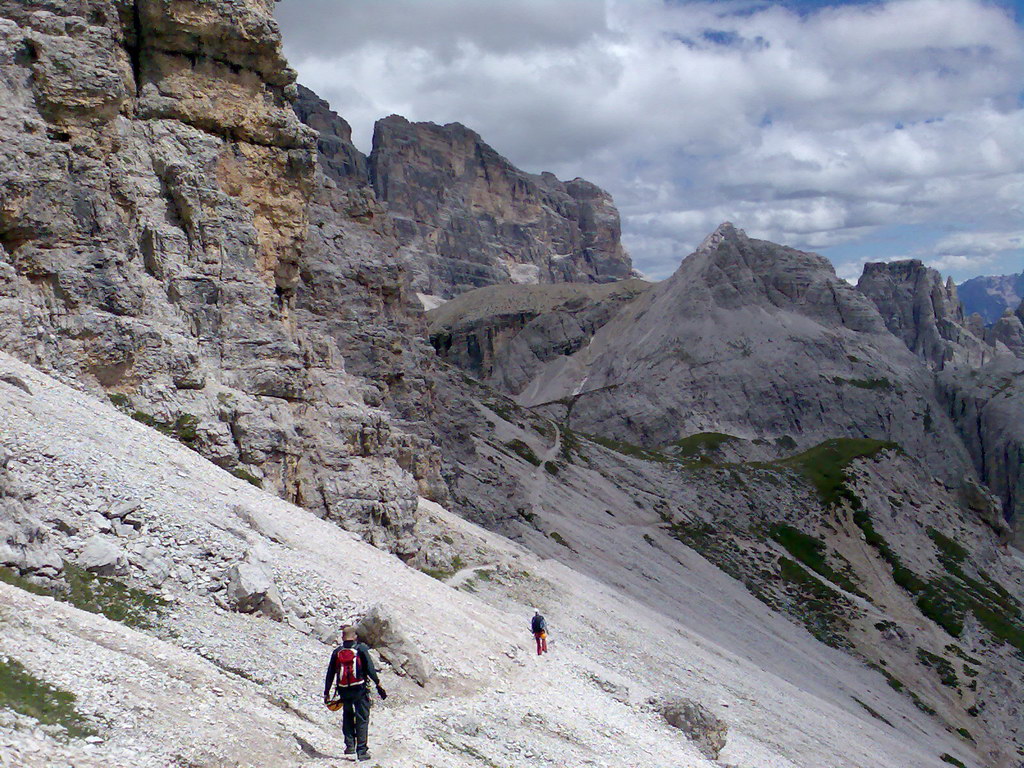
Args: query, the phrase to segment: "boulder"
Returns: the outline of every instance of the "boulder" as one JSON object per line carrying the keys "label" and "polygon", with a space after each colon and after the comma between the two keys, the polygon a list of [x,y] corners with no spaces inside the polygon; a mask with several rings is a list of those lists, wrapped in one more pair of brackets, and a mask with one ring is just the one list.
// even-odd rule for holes
{"label": "boulder", "polygon": [[282,600],[271,579],[263,569],[252,563],[240,563],[231,567],[227,573],[227,600],[232,609],[244,613],[260,613],[276,621],[282,621],[285,615]]}
{"label": "boulder", "polygon": [[125,565],[126,557],[123,550],[103,537],[98,535],[88,539],[79,555],[78,564],[87,571],[104,576],[110,576]]}
{"label": "boulder", "polygon": [[698,702],[683,698],[665,699],[658,704],[659,711],[668,723],[682,731],[708,759],[716,760],[725,745],[728,731],[728,725]]}
{"label": "boulder", "polygon": [[428,661],[414,644],[404,633],[394,615],[381,605],[376,603],[355,626],[360,639],[378,652],[383,660],[389,663],[399,675],[409,677],[421,686],[425,686],[433,672]]}

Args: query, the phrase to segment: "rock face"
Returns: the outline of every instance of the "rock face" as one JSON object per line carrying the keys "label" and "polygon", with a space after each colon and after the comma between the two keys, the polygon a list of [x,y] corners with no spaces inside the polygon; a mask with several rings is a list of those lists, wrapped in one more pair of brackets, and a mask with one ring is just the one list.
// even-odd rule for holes
{"label": "rock face", "polygon": [[283,621],[284,611],[280,595],[273,582],[263,569],[254,563],[240,563],[231,567],[227,574],[227,599],[233,609],[245,613],[259,612],[276,621]]}
{"label": "rock face", "polygon": [[956,423],[963,440],[969,448],[981,479],[1002,502],[1003,514],[1013,529],[1018,547],[1024,544],[1024,360],[1006,355],[981,369],[945,372],[938,380],[948,408]]}
{"label": "rock face", "polygon": [[1014,310],[1024,299],[1024,273],[1000,276],[980,276],[966,281],[958,286],[958,293],[968,315],[976,313],[980,315],[986,325],[996,322],[1006,310]]}
{"label": "rock face", "polygon": [[403,254],[411,269],[415,291],[447,298],[469,289],[498,283],[605,282],[631,276],[631,263],[620,243],[619,217],[608,194],[582,178],[563,183],[550,174],[532,175],[520,171],[481,140],[476,133],[459,124],[412,123],[395,114],[376,123],[369,167],[374,189],[393,217]]}
{"label": "rock face", "polygon": [[374,604],[355,626],[360,640],[378,651],[383,659],[389,663],[398,674],[409,677],[421,686],[425,686],[432,674],[429,662],[400,628],[398,619],[382,605]]}
{"label": "rock face", "polygon": [[985,339],[991,345],[997,347],[1001,344],[1018,357],[1024,358],[1024,301],[1015,312],[1005,311],[990,327],[985,330]]}
{"label": "rock face", "polygon": [[868,263],[856,287],[875,303],[889,330],[904,341],[908,348],[929,362],[938,371],[949,365],[982,365],[995,354],[970,328],[954,284],[950,278],[944,285],[939,272],[924,266],[918,259],[884,263]]}
{"label": "rock face", "polygon": [[[343,317],[347,291],[360,279],[328,285],[316,251],[304,265],[312,199],[330,197],[316,171],[315,133],[298,120],[291,105],[298,92],[284,58],[270,0],[196,3],[189,0],[140,0],[134,3],[0,2],[0,213],[0,346],[31,363],[115,400],[126,412],[179,438],[224,468],[334,519],[411,558],[415,553],[416,482],[401,466],[423,466],[416,442],[395,433],[375,388],[346,373],[341,346],[350,339],[326,334],[321,319]],[[390,295],[393,271],[385,267],[363,279]],[[356,261],[367,262],[375,245],[362,238]],[[342,217],[357,215],[351,206],[333,212]],[[319,143],[330,154],[330,134]]]}
{"label": "rock face", "polygon": [[636,279],[601,285],[563,284],[527,286],[491,286],[461,295],[428,313],[431,344],[441,357],[491,384],[500,390],[518,394],[546,362],[558,356],[571,354],[582,348],[599,328],[609,321],[624,304],[650,288],[650,284]]}
{"label": "rock face", "polygon": [[716,760],[725,745],[728,732],[728,725],[698,702],[687,699],[670,699],[661,703],[659,709],[667,722],[685,733],[689,739],[695,743],[703,754],[710,760]]}
{"label": "rock face", "polygon": [[1024,383],[1021,379],[1020,359],[1024,352],[1024,328],[1019,314],[1007,312],[988,328],[966,317],[951,280],[944,285],[938,273],[915,260],[867,265],[857,287],[876,303],[890,330],[939,373],[938,384],[944,407],[969,451],[979,477],[1002,502],[1004,516],[1020,537],[1024,507],[1021,466],[1024,449],[1024,434],[1018,426],[1024,422]]}
{"label": "rock face", "polygon": [[521,404],[541,407],[573,429],[646,447],[665,446],[696,433],[714,432],[781,445],[807,447],[834,437],[870,437],[893,440],[928,460],[940,473],[956,480],[971,463],[935,397],[933,377],[887,328],[871,301],[836,276],[827,259],[751,238],[725,223],[685,260],[674,275],[627,304],[579,350],[547,360],[516,397]]}
{"label": "rock face", "polygon": [[47,527],[32,512],[30,494],[13,479],[8,467],[12,457],[5,447],[0,446],[0,566],[12,569],[20,575],[35,579],[52,579],[57,577],[63,569],[62,552],[52,545]]}

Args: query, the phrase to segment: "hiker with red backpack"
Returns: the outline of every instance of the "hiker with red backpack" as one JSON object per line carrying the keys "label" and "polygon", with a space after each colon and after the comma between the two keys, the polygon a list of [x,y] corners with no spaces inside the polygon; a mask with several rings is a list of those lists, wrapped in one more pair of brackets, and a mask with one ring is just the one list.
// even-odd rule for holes
{"label": "hiker with red backpack", "polygon": [[[357,633],[353,626],[345,626],[342,630],[343,643],[332,652],[326,676],[324,690],[324,703],[333,711],[343,708],[343,732],[345,743],[345,754],[355,754],[359,761],[371,759],[367,743],[368,737],[368,724],[371,704],[368,683],[372,680],[381,699],[386,699],[387,694],[381,685],[367,646],[357,641]],[[332,683],[335,687],[336,698],[330,698]]]}
{"label": "hiker with red backpack", "polygon": [[531,630],[535,638],[537,650],[537,656],[547,652],[547,629],[546,620],[535,607],[533,617],[531,623]]}

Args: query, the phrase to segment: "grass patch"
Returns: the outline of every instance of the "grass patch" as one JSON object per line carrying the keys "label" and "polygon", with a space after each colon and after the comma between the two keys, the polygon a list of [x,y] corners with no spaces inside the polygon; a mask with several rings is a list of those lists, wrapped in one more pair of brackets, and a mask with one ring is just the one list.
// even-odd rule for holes
{"label": "grass patch", "polygon": [[952,756],[947,753],[944,753],[939,756],[942,761],[958,767],[959,768],[968,768],[963,762]]}
{"label": "grass patch", "polygon": [[258,488],[262,488],[262,480],[239,466],[235,466],[228,471],[237,478],[241,479]]}
{"label": "grass patch", "polygon": [[197,430],[200,422],[197,416],[187,413],[181,413],[171,422],[163,421],[144,411],[135,408],[132,399],[123,393],[109,393],[108,398],[115,407],[135,420],[166,435],[175,438],[191,448],[198,436]]}
{"label": "grass patch", "polygon": [[961,566],[969,554],[960,545],[933,529],[928,531],[938,549],[938,559],[949,575],[931,579],[925,579],[904,566],[899,558],[881,535],[874,529],[867,511],[855,504],[853,519],[863,532],[868,543],[876,548],[883,560],[890,564],[895,582],[916,597],[916,604],[922,614],[943,628],[953,637],[961,637],[966,613],[972,613],[981,625],[995,638],[1014,647],[1024,654],[1024,611],[1018,601],[1001,585],[981,570],[978,579],[968,575]]}
{"label": "grass patch", "polygon": [[559,471],[559,467],[555,462],[549,461],[544,461],[544,467],[545,471],[552,475],[557,475]]}
{"label": "grass patch", "polygon": [[779,463],[797,470],[813,484],[822,500],[828,507],[837,504],[843,496],[842,492],[846,479],[846,470],[854,460],[873,456],[886,449],[898,449],[897,444],[886,441],[864,438],[836,438],[824,442],[801,453],[783,460]]}
{"label": "grass patch", "polygon": [[76,697],[73,693],[59,689],[35,677],[17,660],[7,657],[0,657],[0,708],[5,707],[48,725],[57,725],[63,728],[70,737],[79,738],[95,735],[95,731],[75,708]]}
{"label": "grass patch", "polygon": [[64,583],[54,582],[52,587],[34,584],[8,568],[0,568],[0,580],[34,594],[49,596],[91,613],[102,615],[109,619],[137,629],[150,629],[154,626],[153,617],[158,614],[167,606],[167,602],[159,596],[145,590],[129,586],[114,578],[97,576],[72,563],[64,561]]}
{"label": "grass patch", "polygon": [[153,616],[166,607],[167,602],[159,596],[144,590],[129,586],[115,579],[95,575],[71,563],[65,562],[64,575],[68,586],[65,597],[55,593],[55,597],[65,600],[80,609],[102,615],[111,620],[139,629],[148,629],[153,627]]}
{"label": "grass patch", "polygon": [[780,524],[772,527],[769,533],[772,538],[784,547],[791,556],[811,570],[850,593],[865,597],[863,593],[848,575],[838,572],[827,563],[828,550],[825,543],[788,525]]}
{"label": "grass patch", "polygon": [[728,434],[713,432],[702,432],[682,438],[670,444],[679,456],[693,457],[710,452],[716,452],[726,443],[738,440],[738,438]]}
{"label": "grass patch", "polygon": [[832,381],[837,384],[845,384],[859,388],[869,390],[889,390],[893,389],[893,385],[891,381],[885,377],[862,379],[848,379],[840,377],[833,377]]}
{"label": "grass patch", "polygon": [[541,466],[541,461],[527,443],[519,439],[514,439],[503,444],[518,456],[534,466]]}
{"label": "grass patch", "polygon": [[663,454],[655,450],[647,449],[629,443],[595,435],[585,435],[596,443],[608,449],[624,455],[648,461],[667,462],[672,460]]}
{"label": "grass patch", "polygon": [[927,527],[927,535],[933,540],[940,552],[940,558],[947,558],[956,563],[961,563],[965,561],[969,554],[967,550],[959,544],[932,527]]}
{"label": "grass patch", "polygon": [[873,717],[883,722],[891,727],[894,727],[891,721],[890,721],[868,705],[856,697],[852,697],[855,702],[859,705]]}
{"label": "grass patch", "polygon": [[839,648],[849,648],[850,644],[847,638],[850,626],[846,613],[848,602],[839,592],[816,578],[795,561],[785,557],[779,557],[780,575],[783,581],[789,585],[795,599],[793,606],[793,613],[814,637],[829,645]]}
{"label": "grass patch", "polygon": [[570,544],[566,541],[564,537],[556,531],[549,532],[549,537],[553,540],[560,545],[565,547],[571,550],[573,549]]}
{"label": "grass patch", "polygon": [[948,687],[959,688],[959,681],[952,663],[946,659],[930,652],[923,648],[917,648],[916,655],[918,661],[928,668],[935,670],[939,677],[942,684]]}
{"label": "grass patch", "polygon": [[52,590],[33,582],[22,576],[14,569],[4,566],[0,566],[0,581],[23,590],[34,594],[50,596],[53,594]]}
{"label": "grass patch", "polygon": [[130,397],[122,393],[118,393],[108,393],[108,399],[118,410],[129,411],[133,408]]}

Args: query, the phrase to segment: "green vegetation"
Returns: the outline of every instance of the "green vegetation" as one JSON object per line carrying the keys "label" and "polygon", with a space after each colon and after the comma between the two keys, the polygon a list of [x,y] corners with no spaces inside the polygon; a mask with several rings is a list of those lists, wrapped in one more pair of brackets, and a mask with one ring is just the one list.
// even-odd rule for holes
{"label": "green vegetation", "polygon": [[557,475],[559,471],[559,467],[555,462],[549,461],[544,461],[544,467],[545,471],[552,475]]}
{"label": "green vegetation", "polygon": [[952,643],[946,645],[944,650],[948,653],[957,657],[963,661],[977,666],[981,666],[983,662],[975,657],[971,656],[965,652],[957,645]]}
{"label": "green vegetation", "polygon": [[115,579],[93,575],[76,565],[64,562],[64,575],[68,586],[65,596],[54,594],[59,599],[63,599],[80,609],[102,615],[111,620],[139,629],[147,629],[153,626],[152,617],[160,612],[167,604],[161,597],[141,589],[129,586]]}
{"label": "green vegetation", "polygon": [[676,453],[681,456],[694,457],[709,452],[716,452],[726,443],[738,440],[738,438],[728,434],[713,432],[705,432],[687,436],[670,444],[677,449]]}
{"label": "green vegetation", "polygon": [[460,555],[455,555],[448,567],[434,568],[426,566],[422,566],[418,569],[425,574],[440,581],[445,581],[464,567],[464,562]]}
{"label": "green vegetation", "polygon": [[663,454],[655,450],[647,449],[625,442],[619,441],[609,438],[588,434],[587,437],[602,446],[618,453],[640,459],[644,460],[662,462],[668,462],[672,460]]}
{"label": "green vegetation", "polygon": [[574,431],[567,427],[563,426],[561,430],[561,436],[560,457],[565,460],[571,462],[574,453],[579,453],[581,445],[579,438]]}
{"label": "green vegetation", "polygon": [[130,410],[132,407],[132,401],[128,396],[122,393],[118,393],[108,393],[108,397],[111,403],[117,408],[121,410]]}
{"label": "green vegetation", "polygon": [[172,422],[165,422],[144,411],[135,409],[133,402],[130,397],[122,393],[109,393],[108,397],[111,403],[121,411],[135,420],[164,434],[174,438],[191,448],[198,436],[197,429],[200,423],[198,417],[192,414],[186,413],[179,414]]}
{"label": "green vegetation", "polygon": [[833,377],[832,381],[837,384],[847,384],[859,388],[871,390],[880,389],[889,390],[893,389],[893,385],[891,381],[885,377],[865,379],[848,379],[840,377]]}
{"label": "green vegetation", "polygon": [[571,550],[573,549],[569,543],[565,540],[563,536],[556,531],[549,532],[549,537],[557,543]]}
{"label": "green vegetation", "polygon": [[959,681],[952,663],[940,656],[931,653],[923,648],[918,648],[916,652],[916,656],[919,662],[930,669],[934,669],[939,676],[941,683],[948,687],[959,688]]}
{"label": "green vegetation", "polygon": [[0,581],[37,595],[52,595],[52,591],[44,587],[34,583],[22,576],[14,569],[4,566],[0,566]]}
{"label": "green vegetation", "polygon": [[795,561],[785,557],[779,557],[780,574],[783,582],[788,583],[795,598],[793,605],[794,612],[813,636],[826,644],[839,648],[851,648],[850,643],[846,636],[850,629],[850,625],[846,615],[849,603],[839,592],[817,579]]}
{"label": "green vegetation", "polygon": [[503,444],[521,458],[534,466],[541,466],[541,461],[527,443],[519,439],[514,439]]}
{"label": "green vegetation", "polygon": [[262,488],[262,480],[248,472],[240,466],[236,466],[228,471],[234,476],[245,481],[258,488]]}
{"label": "green vegetation", "polygon": [[933,529],[928,530],[938,549],[938,559],[949,575],[929,580],[923,578],[906,567],[881,535],[875,530],[868,514],[857,501],[854,505],[854,522],[861,528],[866,540],[892,568],[894,581],[917,598],[916,603],[922,614],[942,627],[954,638],[962,634],[965,614],[971,613],[992,636],[1024,653],[1024,612],[1021,605],[1006,590],[983,571],[979,571],[980,580],[969,576],[961,566],[968,554],[960,545]]}
{"label": "green vegetation", "polygon": [[940,759],[944,762],[957,766],[957,768],[967,768],[967,766],[961,761],[955,758],[947,753],[940,754]]}
{"label": "green vegetation", "polygon": [[780,524],[770,528],[770,536],[787,550],[792,557],[810,569],[848,592],[864,597],[863,593],[848,575],[838,572],[829,565],[826,559],[828,549],[825,543],[788,525]]}
{"label": "green vegetation", "polygon": [[782,435],[774,440],[776,446],[784,450],[794,450],[797,446],[797,442],[790,435]]}
{"label": "green vegetation", "polygon": [[852,697],[854,701],[869,713],[873,717],[883,722],[891,727],[894,727],[891,721],[890,721],[868,705],[856,697]]}
{"label": "green vegetation", "polygon": [[7,657],[0,657],[0,708],[9,708],[23,715],[33,718],[43,724],[61,726],[69,737],[78,738],[95,735],[95,731],[75,708],[76,697],[73,693],[61,690],[35,677],[17,660]]}
{"label": "green vegetation", "polygon": [[47,587],[34,584],[10,569],[0,567],[0,580],[35,594],[51,596],[60,601],[69,603],[82,610],[102,615],[111,620],[139,629],[149,629],[153,627],[153,617],[161,612],[167,604],[161,597],[147,591],[129,586],[114,578],[97,576],[69,562],[65,562],[63,573],[65,583]]}
{"label": "green vegetation", "polygon": [[947,558],[956,563],[961,563],[965,561],[969,554],[966,549],[934,528],[928,526],[927,531],[928,536],[933,540],[939,550],[941,558]]}
{"label": "green vegetation", "polygon": [[836,438],[824,442],[801,453],[783,460],[781,464],[798,470],[813,484],[826,506],[834,506],[850,492],[845,488],[846,470],[853,461],[859,458],[871,457],[886,449],[899,449],[895,443],[867,438]]}
{"label": "green vegetation", "polygon": [[966,740],[971,742],[975,742],[975,740],[971,733],[965,728],[961,727],[956,729],[956,731],[960,736]]}

